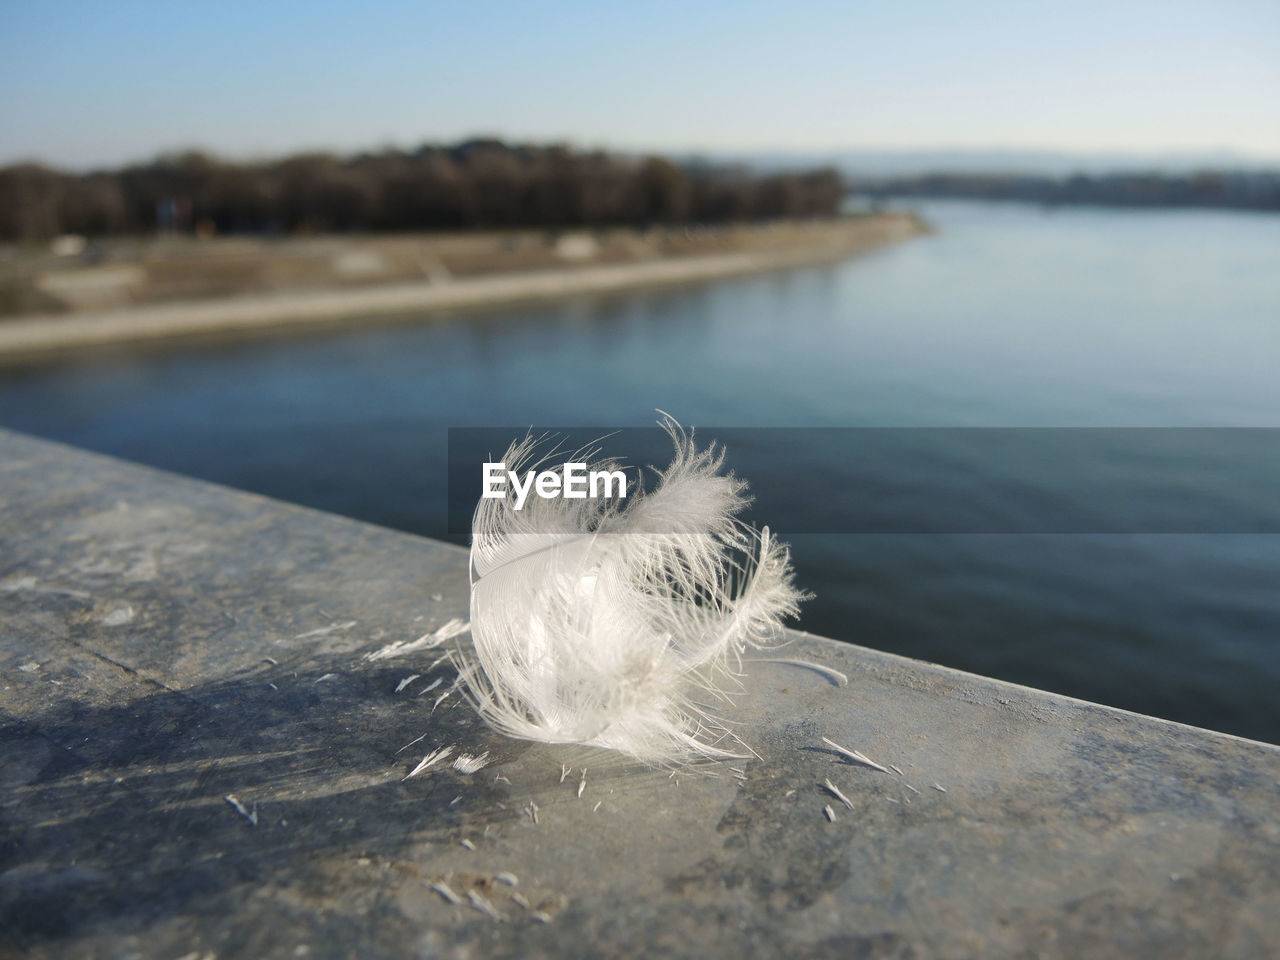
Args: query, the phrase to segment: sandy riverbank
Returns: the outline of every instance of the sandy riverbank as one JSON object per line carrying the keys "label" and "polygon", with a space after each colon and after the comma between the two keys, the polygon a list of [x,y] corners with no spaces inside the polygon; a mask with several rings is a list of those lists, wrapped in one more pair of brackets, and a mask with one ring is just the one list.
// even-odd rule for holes
{"label": "sandy riverbank", "polygon": [[[48,291],[92,289],[96,278],[124,277],[138,303],[106,309],[77,309],[57,314],[29,314],[0,320],[0,360],[17,360],[95,345],[350,321],[381,315],[425,313],[703,281],[793,266],[834,261],[908,239],[927,229],[916,217],[898,215],[878,215],[818,223],[736,228],[703,236],[685,234],[683,243],[618,246],[615,235],[600,242],[585,234],[561,236],[551,248],[552,257],[530,257],[512,235],[487,241],[498,255],[474,237],[466,239],[485,256],[482,269],[465,269],[478,259],[451,255],[446,244],[436,246],[465,268],[449,270],[444,258],[429,251],[422,279],[368,279],[358,284],[319,280],[274,283],[269,289],[235,290],[229,295],[146,303],[146,270],[156,261],[119,259],[105,266],[50,271],[39,278]],[[325,262],[338,267],[386,262],[375,237],[362,241],[341,241]],[[202,274],[200,260],[187,270],[198,278],[225,272],[226,257],[207,256]],[[268,250],[252,261],[267,266],[281,254]]]}

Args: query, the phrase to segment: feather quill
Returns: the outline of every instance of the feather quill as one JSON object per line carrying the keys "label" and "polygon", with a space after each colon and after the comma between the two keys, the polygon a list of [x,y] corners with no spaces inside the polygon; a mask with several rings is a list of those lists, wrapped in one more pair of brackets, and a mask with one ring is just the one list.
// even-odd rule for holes
{"label": "feather quill", "polygon": [[[803,597],[794,585],[787,549],[765,528],[756,532],[735,517],[748,502],[744,482],[723,470],[723,450],[696,448],[692,436],[666,415],[660,423],[674,442],[674,457],[650,493],[634,493],[623,500],[529,498],[518,512],[510,499],[481,499],[474,516],[471,555],[471,653],[456,654],[463,691],[490,726],[513,737],[541,742],[582,744],[614,749],[649,764],[666,765],[704,758],[733,757],[736,738],[715,712],[739,688],[736,671],[745,648],[766,646]],[[529,437],[510,446],[503,460],[512,471],[539,466],[538,441]],[[617,470],[620,465],[588,450],[589,470]]]}

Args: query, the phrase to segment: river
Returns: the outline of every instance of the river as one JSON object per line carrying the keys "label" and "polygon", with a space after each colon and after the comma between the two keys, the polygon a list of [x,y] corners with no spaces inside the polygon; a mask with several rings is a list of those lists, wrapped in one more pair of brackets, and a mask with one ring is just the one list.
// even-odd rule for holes
{"label": "river", "polygon": [[[1248,473],[1254,460],[1270,469],[1279,453],[1267,430],[1246,431],[1232,470],[1205,471],[1206,451],[1223,428],[1280,428],[1280,216],[1199,211],[1045,210],[1013,203],[930,202],[917,205],[938,232],[856,260],[698,286],[321,334],[214,344],[118,349],[0,374],[0,425],[428,536],[449,536],[444,502],[447,427],[577,425],[601,429],[651,424],[658,408],[697,426],[759,428],[761,450],[735,464],[760,496],[754,516],[790,539],[801,585],[813,593],[799,624],[813,632],[1133,710],[1280,743],[1280,536],[1271,531],[1280,490]],[[1044,475],[1069,467],[1115,469],[1160,504],[1160,485],[1189,478],[1234,508],[1229,517],[1167,508],[1120,527],[1088,518],[1092,486],[1063,481],[1030,519],[1008,521],[1006,463],[988,455],[993,435],[1045,454]],[[859,469],[859,452],[889,438],[929,436],[959,455],[896,458],[882,471]],[[1089,428],[1083,447],[1064,439],[1049,428]],[[868,504],[892,503],[890,520],[879,525]],[[954,525],[938,515],[953,504],[967,513]],[[893,493],[914,483],[929,489],[902,500]],[[971,428],[1019,428],[998,435]]]}

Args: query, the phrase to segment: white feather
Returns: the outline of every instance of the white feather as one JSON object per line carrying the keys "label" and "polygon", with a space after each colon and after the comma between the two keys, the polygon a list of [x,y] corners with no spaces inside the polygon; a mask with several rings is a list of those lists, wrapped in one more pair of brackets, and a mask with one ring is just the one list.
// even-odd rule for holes
{"label": "white feather", "polygon": [[[615,749],[647,763],[667,764],[705,757],[740,756],[724,745],[735,738],[711,710],[739,688],[735,670],[746,647],[766,645],[803,598],[793,585],[787,549],[765,529],[758,532],[734,518],[748,501],[743,482],[722,471],[723,451],[696,449],[692,439],[668,416],[661,423],[674,441],[675,457],[648,495],[631,490],[623,501],[530,497],[518,512],[510,499],[481,499],[473,520],[471,616],[474,655],[457,655],[464,690],[488,724],[513,737],[542,742],[583,744]],[[510,471],[535,467],[535,439],[514,443],[503,459]],[[588,470],[619,470],[617,463],[597,460]]]}

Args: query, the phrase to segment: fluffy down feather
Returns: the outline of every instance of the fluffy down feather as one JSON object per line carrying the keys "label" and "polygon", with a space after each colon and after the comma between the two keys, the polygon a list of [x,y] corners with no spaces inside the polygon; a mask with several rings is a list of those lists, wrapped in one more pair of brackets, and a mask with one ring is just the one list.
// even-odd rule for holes
{"label": "fluffy down feather", "polygon": [[[788,551],[765,528],[758,532],[735,518],[748,501],[744,483],[722,470],[724,451],[700,450],[673,419],[660,421],[674,442],[675,457],[649,494],[632,493],[623,501],[531,497],[515,512],[512,499],[481,499],[474,516],[471,555],[471,629],[475,652],[456,654],[463,688],[483,718],[495,729],[514,737],[541,742],[583,744],[613,749],[650,764],[666,765],[703,758],[740,756],[741,743],[712,712],[739,688],[736,673],[744,649],[769,643],[803,598],[793,584]],[[503,460],[511,470],[536,468],[536,441],[529,438],[510,447]],[[598,459],[590,470],[620,469],[615,462]]]}

